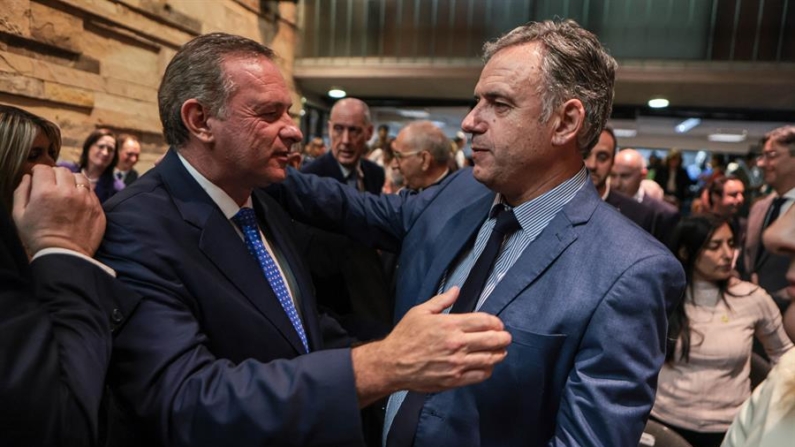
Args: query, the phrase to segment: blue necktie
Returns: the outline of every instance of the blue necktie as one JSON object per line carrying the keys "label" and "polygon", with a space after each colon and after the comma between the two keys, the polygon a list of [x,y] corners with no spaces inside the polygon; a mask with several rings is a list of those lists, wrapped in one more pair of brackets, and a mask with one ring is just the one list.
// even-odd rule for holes
{"label": "blue necktie", "polygon": [[[449,313],[460,313],[473,312],[500,251],[502,245],[506,238],[518,230],[520,225],[513,211],[507,210],[501,205],[497,205],[492,210],[492,216],[497,219],[484,249],[473,266],[460,291],[459,296]],[[409,447],[413,445],[420,414],[428,395],[424,393],[409,391],[400,406],[389,430],[386,442],[386,447]]]}
{"label": "blue necktie", "polygon": [[307,337],[297,312],[284,281],[273,259],[263,245],[258,228],[254,210],[250,208],[242,208],[232,219],[238,226],[244,234],[244,240],[249,251],[257,260],[267,280],[300,338],[307,352],[309,352]]}

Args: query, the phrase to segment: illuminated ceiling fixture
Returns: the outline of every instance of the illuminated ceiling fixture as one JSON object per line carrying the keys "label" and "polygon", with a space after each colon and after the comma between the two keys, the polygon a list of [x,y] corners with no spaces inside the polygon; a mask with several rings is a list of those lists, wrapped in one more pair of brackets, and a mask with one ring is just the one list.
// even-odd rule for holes
{"label": "illuminated ceiling fixture", "polygon": [[414,119],[426,119],[430,117],[430,112],[423,110],[398,110],[397,113],[401,116]]}
{"label": "illuminated ceiling fixture", "polygon": [[684,134],[701,124],[701,119],[697,118],[689,118],[676,125],[675,128],[676,133]]}
{"label": "illuminated ceiling fixture", "polygon": [[654,98],[648,101],[648,106],[652,108],[665,108],[669,106],[669,102],[667,99],[663,98]]}
{"label": "illuminated ceiling fixture", "polygon": [[333,87],[335,88],[331,88],[328,92],[328,96],[332,98],[338,99],[346,97],[347,93],[343,90],[339,88]]}
{"label": "illuminated ceiling fixture", "polygon": [[637,134],[637,130],[635,129],[627,129],[617,128],[613,130],[614,134],[617,138],[634,138]]}
{"label": "illuminated ceiling fixture", "polygon": [[733,143],[739,143],[745,141],[747,136],[747,131],[743,130],[730,130],[718,129],[717,133],[709,134],[707,139],[712,142]]}

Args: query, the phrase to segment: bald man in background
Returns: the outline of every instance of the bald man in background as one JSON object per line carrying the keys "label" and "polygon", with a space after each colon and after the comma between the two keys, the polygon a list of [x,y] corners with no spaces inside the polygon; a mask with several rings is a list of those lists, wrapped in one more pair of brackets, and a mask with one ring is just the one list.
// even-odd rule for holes
{"label": "bald man in background", "polygon": [[442,130],[429,121],[417,121],[409,124],[400,131],[394,143],[392,167],[398,170],[404,178],[408,188],[418,192],[445,179],[450,174],[449,164],[451,156],[451,143]]}
{"label": "bald man in background", "polygon": [[652,234],[665,245],[669,243],[672,232],[679,220],[680,216],[679,212],[674,206],[645,194],[644,190],[640,187],[642,181],[646,176],[647,172],[645,160],[639,152],[633,149],[625,149],[618,152],[610,174],[610,186],[619,192],[630,197],[651,209],[654,214]]}

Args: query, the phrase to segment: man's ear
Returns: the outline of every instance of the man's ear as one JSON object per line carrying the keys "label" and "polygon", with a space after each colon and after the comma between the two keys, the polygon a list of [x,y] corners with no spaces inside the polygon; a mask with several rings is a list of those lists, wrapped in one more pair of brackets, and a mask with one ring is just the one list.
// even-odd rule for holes
{"label": "man's ear", "polygon": [[423,171],[427,171],[430,167],[432,159],[432,157],[431,153],[427,151],[424,151],[420,153],[422,159],[422,163],[421,166]]}
{"label": "man's ear", "polygon": [[365,127],[365,141],[369,141],[372,137],[374,132],[374,128],[372,124],[370,124]]}
{"label": "man's ear", "polygon": [[202,142],[207,143],[214,141],[214,138],[209,121],[210,117],[208,109],[205,107],[194,98],[183,102],[181,109],[181,117],[184,124],[190,134]]}
{"label": "man's ear", "polygon": [[552,136],[552,145],[561,146],[568,144],[573,140],[576,145],[577,136],[580,130],[583,126],[585,115],[584,107],[580,100],[576,99],[570,99],[563,104],[553,116],[555,121]]}

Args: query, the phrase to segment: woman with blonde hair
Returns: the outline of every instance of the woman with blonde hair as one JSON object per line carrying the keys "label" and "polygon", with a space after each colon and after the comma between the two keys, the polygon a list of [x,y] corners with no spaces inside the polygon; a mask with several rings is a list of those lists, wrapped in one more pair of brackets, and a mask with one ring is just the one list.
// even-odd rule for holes
{"label": "woman with blonde hair", "polygon": [[0,105],[0,200],[5,208],[10,214],[13,192],[24,174],[30,174],[33,166],[39,163],[54,167],[59,155],[61,146],[61,136],[59,128],[52,122],[18,108],[4,105]]}
{"label": "woman with blonde hair", "polygon": [[[729,430],[723,442],[722,447],[791,447],[795,439],[795,349],[785,354],[763,383],[756,389],[751,397],[742,407]],[[791,299],[795,300],[795,207],[791,207],[787,212],[772,223],[764,233],[763,240],[767,249],[774,253],[790,256],[790,263],[787,275],[789,285],[787,292]],[[790,334],[795,328],[795,306],[790,305],[784,317],[784,324]]]}

